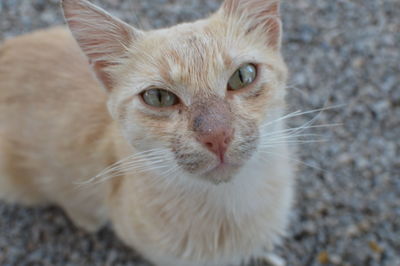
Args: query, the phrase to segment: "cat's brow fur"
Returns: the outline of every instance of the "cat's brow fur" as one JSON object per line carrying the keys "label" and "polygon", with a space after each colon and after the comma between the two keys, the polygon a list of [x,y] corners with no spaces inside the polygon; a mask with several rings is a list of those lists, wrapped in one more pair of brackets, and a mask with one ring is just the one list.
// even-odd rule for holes
{"label": "cat's brow fur", "polygon": [[[62,207],[77,225],[93,231],[109,220],[121,239],[158,266],[212,266],[237,265],[252,258],[261,256],[276,243],[284,232],[293,194],[292,167],[287,158],[289,152],[285,142],[268,148],[269,156],[262,152],[266,129],[274,131],[284,129],[283,122],[279,120],[285,109],[284,97],[287,71],[280,52],[281,26],[278,0],[226,0],[218,11],[209,18],[168,28],[144,32],[130,26],[84,0],[63,0],[64,13],[72,34],[66,28],[53,28],[8,40],[0,46],[0,198],[10,202],[29,204],[56,204]],[[225,155],[230,166],[223,171],[210,171],[217,165],[215,156],[198,141],[198,137],[217,126],[232,131],[232,139]],[[150,88],[163,88],[179,96],[180,104],[163,110],[147,106],[141,98],[141,92]],[[257,79],[249,87],[237,92],[227,91],[227,81],[239,67],[248,62],[257,66]]]}

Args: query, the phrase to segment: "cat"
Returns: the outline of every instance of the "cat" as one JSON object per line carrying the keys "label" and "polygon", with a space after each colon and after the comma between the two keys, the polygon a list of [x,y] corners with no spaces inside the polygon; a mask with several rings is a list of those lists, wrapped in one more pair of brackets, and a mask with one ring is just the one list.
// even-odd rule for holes
{"label": "cat", "polygon": [[63,0],[61,5],[69,28],[59,27],[39,31],[8,40],[0,46],[0,200],[28,205],[54,204],[60,206],[77,226],[94,233],[108,221],[122,241],[139,252],[149,261],[160,266],[214,266],[237,265],[258,257],[283,265],[283,260],[269,253],[285,232],[294,192],[294,169],[288,158],[292,153],[284,139],[279,140],[279,133],[284,132],[285,88],[288,72],[281,54],[281,40],[282,30],[278,0],[225,0],[220,8],[208,18],[163,29],[144,31],[132,27],[85,0]]}

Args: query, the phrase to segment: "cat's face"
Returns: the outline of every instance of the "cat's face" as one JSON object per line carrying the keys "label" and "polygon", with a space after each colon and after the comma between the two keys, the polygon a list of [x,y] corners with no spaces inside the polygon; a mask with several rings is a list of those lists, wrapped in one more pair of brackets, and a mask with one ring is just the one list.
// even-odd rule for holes
{"label": "cat's face", "polygon": [[[97,71],[99,77],[110,91],[109,108],[113,117],[118,121],[128,142],[140,152],[153,151],[148,160],[159,159],[162,171],[169,169],[217,182],[226,181],[257,152],[258,144],[263,142],[262,125],[276,118],[284,107],[284,86],[286,78],[286,69],[279,51],[280,33],[280,24],[277,18],[262,20],[253,13],[257,20],[253,22],[237,9],[264,7],[264,15],[270,16],[278,10],[264,1],[246,1],[256,6],[240,6],[237,1],[226,1],[221,10],[209,19],[165,29],[147,32],[134,32],[123,54],[118,60]],[[102,68],[105,63],[100,59],[97,67]],[[157,152],[163,155],[153,156]]]}

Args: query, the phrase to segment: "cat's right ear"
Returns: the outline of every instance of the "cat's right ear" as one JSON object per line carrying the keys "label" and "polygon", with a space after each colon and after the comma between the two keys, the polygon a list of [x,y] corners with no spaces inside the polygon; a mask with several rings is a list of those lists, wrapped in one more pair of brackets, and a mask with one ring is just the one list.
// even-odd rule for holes
{"label": "cat's right ear", "polygon": [[127,48],[135,42],[143,33],[111,15],[102,9],[85,0],[61,0],[64,16],[73,35],[81,48],[88,58],[97,77],[107,90],[112,90],[114,84],[113,69],[122,62],[127,55]]}
{"label": "cat's right ear", "polygon": [[273,48],[279,50],[281,45],[282,25],[280,15],[280,0],[225,0],[219,12],[221,14],[228,19],[229,23],[235,28],[241,30],[246,33],[251,33],[258,38],[263,39],[268,46]]}

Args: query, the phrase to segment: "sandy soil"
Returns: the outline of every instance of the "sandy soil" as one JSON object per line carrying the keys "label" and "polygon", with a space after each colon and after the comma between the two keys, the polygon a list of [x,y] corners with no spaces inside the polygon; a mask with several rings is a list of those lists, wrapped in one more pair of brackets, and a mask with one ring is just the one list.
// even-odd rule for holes
{"label": "sandy soil", "polygon": [[[400,265],[400,70],[400,0],[355,0],[349,1],[297,0],[284,2],[282,9],[285,33],[283,49],[291,72],[288,100],[290,110],[309,110],[340,105],[341,107],[325,110],[316,118],[315,125],[338,123],[340,126],[311,129],[307,132],[319,134],[327,142],[300,144],[299,155],[298,194],[288,235],[277,251],[288,261],[288,265],[380,265],[391,266]],[[149,265],[133,252],[121,244],[107,227],[95,235],[88,234],[74,227],[59,208],[27,208],[0,203],[0,265]],[[179,22],[199,18],[216,9],[221,4],[219,0],[200,1],[196,0],[103,0],[96,2],[128,22],[145,28],[166,26]],[[0,41],[13,36],[33,30],[63,23],[57,0],[0,0]],[[299,126],[313,118],[315,113],[291,119],[290,126]]]}

